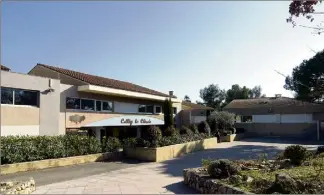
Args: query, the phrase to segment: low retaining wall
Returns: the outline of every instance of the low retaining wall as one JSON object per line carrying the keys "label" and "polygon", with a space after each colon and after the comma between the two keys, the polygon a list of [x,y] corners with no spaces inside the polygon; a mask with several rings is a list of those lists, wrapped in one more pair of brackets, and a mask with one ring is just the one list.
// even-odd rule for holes
{"label": "low retaining wall", "polygon": [[92,162],[96,162],[110,160],[116,160],[122,158],[122,152],[113,152],[111,153],[103,153],[87,155],[70,157],[65,158],[51,159],[37,161],[33,161],[20,163],[1,165],[0,168],[1,174],[8,174],[27,171],[44,169],[49,168],[66,166]]}
{"label": "low retaining wall", "polygon": [[192,169],[184,169],[183,173],[184,175],[184,184],[190,187],[195,189],[201,193],[204,194],[253,194],[244,191],[238,188],[218,182],[219,181],[215,179],[211,179],[208,175],[199,174],[199,170],[203,169],[201,168],[194,168]]}
{"label": "low retaining wall", "polygon": [[221,142],[230,142],[237,141],[241,140],[244,136],[244,134],[230,134],[232,135],[222,136],[220,138]]}
{"label": "low retaining wall", "polygon": [[124,149],[124,153],[126,157],[141,160],[153,162],[160,162],[172,159],[180,156],[184,154],[189,153],[200,150],[216,148],[217,142],[217,138],[211,138],[207,139],[179,144],[161,147],[155,148],[126,148]]}
{"label": "low retaining wall", "polygon": [[29,194],[35,191],[36,189],[36,187],[35,182],[33,178],[28,179],[30,180],[24,181],[10,181],[0,182],[0,193],[3,194]]}

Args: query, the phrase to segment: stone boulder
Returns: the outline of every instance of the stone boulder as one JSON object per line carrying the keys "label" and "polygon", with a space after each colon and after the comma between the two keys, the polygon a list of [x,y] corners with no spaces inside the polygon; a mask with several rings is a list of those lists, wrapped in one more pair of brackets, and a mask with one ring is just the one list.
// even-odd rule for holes
{"label": "stone boulder", "polygon": [[269,194],[276,192],[282,194],[298,194],[299,190],[298,189],[298,185],[296,181],[291,177],[288,175],[284,173],[279,173],[275,175],[275,181],[271,187],[267,189],[266,193]]}

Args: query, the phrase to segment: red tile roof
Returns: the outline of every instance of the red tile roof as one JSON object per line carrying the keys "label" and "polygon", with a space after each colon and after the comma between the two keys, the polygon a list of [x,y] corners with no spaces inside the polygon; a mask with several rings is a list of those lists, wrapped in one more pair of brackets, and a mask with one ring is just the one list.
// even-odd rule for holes
{"label": "red tile roof", "polygon": [[0,65],[1,70],[8,71],[9,71],[11,70],[7,67],[3,65]]}
{"label": "red tile roof", "polygon": [[[89,84],[99,86],[112,88],[130,91],[148,94],[153,95],[161,96],[165,97],[169,97],[169,95],[160,92],[147,88],[134,84],[128,82],[116,80],[108,78],[92,75],[79,72],[62,68],[43,64],[38,64],[35,66],[41,66],[57,72],[71,77],[78,80],[85,82]],[[171,97],[176,98],[176,95]]]}

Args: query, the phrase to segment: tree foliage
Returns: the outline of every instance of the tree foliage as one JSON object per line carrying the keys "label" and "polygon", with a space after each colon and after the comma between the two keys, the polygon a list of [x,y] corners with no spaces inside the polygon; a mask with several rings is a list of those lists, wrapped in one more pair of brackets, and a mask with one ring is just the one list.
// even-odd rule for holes
{"label": "tree foliage", "polygon": [[241,87],[237,84],[233,85],[232,85],[231,89],[228,89],[226,93],[226,104],[230,103],[232,100],[237,99],[248,99],[264,97],[266,95],[260,95],[262,94],[262,90],[261,86],[255,86],[254,88],[250,89],[245,86]]}
{"label": "tree foliage", "polygon": [[323,102],[324,90],[324,50],[320,51],[313,57],[311,59],[305,60],[298,66],[294,68],[291,76],[286,77],[284,88],[295,92],[295,97],[300,100],[311,102]]}
{"label": "tree foliage", "polygon": [[[324,12],[315,12],[315,6],[320,4],[323,0],[311,0],[313,1],[307,0],[294,0],[290,3],[289,8],[289,12],[290,16],[285,20],[289,23],[292,23],[293,27],[297,26],[296,20],[295,22],[294,18],[299,18],[297,17],[302,16],[309,20],[311,23],[315,20],[314,15],[323,15],[324,13]],[[302,25],[298,25],[299,26],[307,28],[313,29],[315,33],[320,34],[324,32],[324,21],[321,21],[320,23],[314,26]]]}
{"label": "tree foliage", "polygon": [[225,90],[220,89],[218,85],[212,84],[208,85],[210,86],[204,88],[200,90],[200,98],[204,101],[201,103],[202,102],[198,102],[196,103],[201,104],[217,109],[215,110],[220,110],[225,99],[226,95]]}
{"label": "tree foliage", "polygon": [[190,97],[187,95],[184,96],[184,101],[189,102],[191,102]]}
{"label": "tree foliage", "polygon": [[170,99],[166,99],[164,102],[163,108],[164,114],[165,128],[167,128],[174,125],[173,115],[172,102]]}

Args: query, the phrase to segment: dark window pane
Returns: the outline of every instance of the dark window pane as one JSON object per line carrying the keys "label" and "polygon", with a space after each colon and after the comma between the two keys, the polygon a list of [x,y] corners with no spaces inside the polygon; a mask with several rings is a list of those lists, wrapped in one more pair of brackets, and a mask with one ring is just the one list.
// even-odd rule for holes
{"label": "dark window pane", "polygon": [[139,105],[139,109],[138,112],[143,113],[147,112],[146,111],[146,106],[144,105]]}
{"label": "dark window pane", "polygon": [[161,107],[160,106],[156,106],[155,109],[155,113],[161,113]]}
{"label": "dark window pane", "polygon": [[13,90],[9,88],[3,88],[2,86],[1,91],[1,104],[13,104]]}
{"label": "dark window pane", "polygon": [[176,114],[177,112],[177,108],[175,107],[173,107],[173,114]]}
{"label": "dark window pane", "polygon": [[153,105],[150,105],[146,106],[146,113],[153,113],[154,112],[153,107],[154,109]]}
{"label": "dark window pane", "polygon": [[38,106],[38,101],[39,93],[35,91],[31,91],[25,90],[15,89],[15,98],[14,104],[17,105],[25,105]]}
{"label": "dark window pane", "polygon": [[86,110],[95,110],[94,100],[81,99],[81,109]]}
{"label": "dark window pane", "polygon": [[103,102],[99,101],[96,101],[96,111],[101,111],[101,103]]}
{"label": "dark window pane", "polygon": [[80,109],[80,99],[76,98],[71,98],[67,97],[66,100],[66,109]]}
{"label": "dark window pane", "polygon": [[112,111],[112,102],[103,102],[103,110],[108,111]]}

